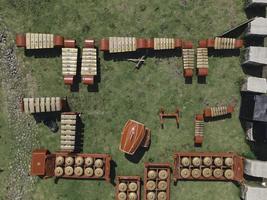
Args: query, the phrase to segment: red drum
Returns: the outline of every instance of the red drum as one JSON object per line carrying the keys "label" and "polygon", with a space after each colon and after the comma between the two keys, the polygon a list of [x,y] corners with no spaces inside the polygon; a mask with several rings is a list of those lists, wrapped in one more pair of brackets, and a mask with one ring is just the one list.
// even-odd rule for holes
{"label": "red drum", "polygon": [[86,39],[84,43],[84,47],[87,48],[94,48],[95,46],[95,41],[92,39]]}
{"label": "red drum", "polygon": [[147,40],[143,38],[139,38],[141,39],[137,39],[137,49],[146,49],[147,47]]}
{"label": "red drum", "polygon": [[19,47],[26,47],[26,38],[25,34],[17,34],[16,37],[16,46]]}
{"label": "red drum", "polygon": [[175,46],[174,44],[175,48],[181,48],[182,46],[182,40],[180,39],[175,39]]}
{"label": "red drum", "polygon": [[244,41],[242,40],[236,40],[235,44],[235,48],[242,48],[244,45]]}
{"label": "red drum", "polygon": [[198,68],[198,76],[207,76],[208,74],[208,68]]}
{"label": "red drum", "polygon": [[107,39],[101,39],[100,44],[100,51],[109,51],[109,40]]}
{"label": "red drum", "polygon": [[75,48],[76,46],[76,41],[71,39],[65,39],[64,42],[64,47],[67,48]]}
{"label": "red drum", "polygon": [[215,45],[215,40],[213,39],[208,39],[207,42],[207,47],[209,48],[213,48]]}
{"label": "red drum", "polygon": [[193,43],[190,41],[183,41],[182,44],[182,48],[185,49],[192,49],[193,47]]}
{"label": "red drum", "polygon": [[54,35],[54,39],[53,37],[54,42],[54,46],[57,47],[63,47],[64,45],[64,38],[63,37],[58,35]]}
{"label": "red drum", "polygon": [[207,40],[200,40],[199,43],[199,48],[207,48]]}
{"label": "red drum", "polygon": [[64,84],[68,85],[72,85],[74,80],[74,76],[64,76]]}
{"label": "red drum", "polygon": [[193,69],[184,69],[184,77],[192,77],[193,75]]}
{"label": "red drum", "polygon": [[94,83],[94,76],[83,76],[82,79],[83,84],[88,85],[93,85]]}
{"label": "red drum", "polygon": [[154,46],[154,39],[147,39],[147,48],[152,48],[153,50]]}

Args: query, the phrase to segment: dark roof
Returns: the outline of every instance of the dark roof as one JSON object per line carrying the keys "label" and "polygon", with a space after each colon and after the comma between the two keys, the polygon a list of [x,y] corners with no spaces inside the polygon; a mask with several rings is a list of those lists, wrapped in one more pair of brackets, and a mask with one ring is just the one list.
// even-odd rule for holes
{"label": "dark roof", "polygon": [[257,143],[258,142],[263,143],[263,142],[266,143],[267,141],[267,123],[258,122],[254,122],[256,123],[253,123],[253,135]]}
{"label": "dark roof", "polygon": [[267,96],[262,96],[259,95],[255,96],[255,101],[254,114],[253,118],[256,122],[257,121],[267,122]]}
{"label": "dark roof", "polygon": [[240,118],[245,119],[251,121],[263,122],[267,122],[267,96],[261,95],[253,95],[250,94],[246,95],[242,95],[242,101],[240,111]]}

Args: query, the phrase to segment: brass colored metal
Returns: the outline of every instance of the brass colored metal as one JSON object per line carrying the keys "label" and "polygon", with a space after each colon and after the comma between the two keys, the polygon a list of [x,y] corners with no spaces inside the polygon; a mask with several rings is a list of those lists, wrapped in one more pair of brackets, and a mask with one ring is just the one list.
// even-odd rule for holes
{"label": "brass colored metal", "polygon": [[57,176],[58,177],[63,175],[64,171],[63,173],[63,168],[61,167],[56,167],[54,171],[56,177]]}
{"label": "brass colored metal", "polygon": [[63,165],[64,163],[64,158],[62,156],[58,156],[57,158],[56,156],[56,165],[59,166]]}
{"label": "brass colored metal", "polygon": [[155,190],[156,186],[156,182],[154,181],[148,181],[146,185],[146,188],[149,190]]}
{"label": "brass colored metal", "polygon": [[229,169],[227,169],[226,171],[225,169],[224,176],[228,179],[232,179],[234,177],[234,173],[233,170]]}
{"label": "brass colored metal", "polygon": [[67,166],[66,168],[65,166],[64,172],[65,170],[65,174],[69,176],[73,175],[73,167],[69,166]]}
{"label": "brass colored metal", "polygon": [[190,165],[191,163],[190,159],[187,157],[183,157],[181,161],[182,165],[186,167]]}
{"label": "brass colored metal", "polygon": [[232,158],[228,157],[230,158],[226,158],[225,161],[225,165],[229,167],[233,166],[233,162],[234,163]]}
{"label": "brass colored metal", "polygon": [[130,191],[135,192],[136,191],[138,187],[136,183],[132,182],[131,182],[128,187]]}
{"label": "brass colored metal", "polygon": [[205,157],[203,160],[204,165],[209,166],[212,164],[212,158],[210,157]]}
{"label": "brass colored metal", "polygon": [[127,196],[125,192],[120,192],[118,195],[118,199],[121,200],[126,200],[127,198]]}
{"label": "brass colored metal", "polygon": [[79,156],[78,155],[75,159],[75,164],[79,166],[83,165],[84,161],[83,157]]}
{"label": "brass colored metal", "polygon": [[94,172],[95,176],[98,177],[102,177],[104,173],[103,171],[104,170],[100,168],[96,168]]}
{"label": "brass colored metal", "polygon": [[101,159],[96,159],[94,165],[96,166],[94,167],[101,168],[103,165],[103,160]]}
{"label": "brass colored metal", "polygon": [[221,178],[223,175],[223,170],[218,168],[219,169],[215,169],[213,172],[213,176],[217,178]]}
{"label": "brass colored metal", "polygon": [[208,178],[212,176],[212,170],[209,168],[205,168],[204,170],[203,168],[202,175],[206,178]]}
{"label": "brass colored metal", "polygon": [[136,200],[137,198],[137,194],[134,192],[130,192],[128,196],[128,199],[131,200]]}
{"label": "brass colored metal", "polygon": [[148,173],[148,178],[151,179],[156,179],[157,177],[157,172],[154,170],[150,170]]}
{"label": "brass colored metal", "polygon": [[158,200],[166,200],[167,198],[166,192],[159,192],[158,195]]}
{"label": "brass colored metal", "polygon": [[147,196],[147,200],[155,200],[156,198],[156,194],[153,192],[148,192],[146,198]]}
{"label": "brass colored metal", "polygon": [[119,191],[125,192],[127,189],[127,185],[124,183],[120,183],[118,187],[119,189]]}
{"label": "brass colored metal", "polygon": [[93,176],[94,172],[93,168],[87,167],[89,168],[85,168],[84,173],[85,175],[90,177]]}
{"label": "brass colored metal", "polygon": [[223,164],[223,159],[218,157],[214,159],[214,164],[218,167],[222,166]]}
{"label": "brass colored metal", "polygon": [[75,175],[80,176],[83,174],[83,168],[81,167],[75,167],[74,172]]}
{"label": "brass colored metal", "polygon": [[192,177],[196,178],[196,179],[200,177],[201,175],[201,170],[199,169],[193,169],[191,173],[192,175]]}
{"label": "brass colored metal", "polygon": [[190,177],[190,170],[186,168],[181,170],[181,175],[183,178],[187,178]]}
{"label": "brass colored metal", "polygon": [[159,181],[158,185],[158,189],[161,190],[166,190],[168,185],[167,186],[167,182],[165,181]]}
{"label": "brass colored metal", "polygon": [[199,157],[194,157],[192,160],[193,165],[196,167],[200,166],[202,162],[201,158]]}
{"label": "brass colored metal", "polygon": [[75,164],[74,163],[74,159],[71,157],[67,157],[65,160],[65,164],[68,166]]}
{"label": "brass colored metal", "polygon": [[85,159],[85,165],[88,166],[92,166],[94,162],[92,157],[88,157],[86,158]]}
{"label": "brass colored metal", "polygon": [[159,178],[163,180],[167,179],[168,177],[168,172],[165,170],[160,170],[159,173]]}

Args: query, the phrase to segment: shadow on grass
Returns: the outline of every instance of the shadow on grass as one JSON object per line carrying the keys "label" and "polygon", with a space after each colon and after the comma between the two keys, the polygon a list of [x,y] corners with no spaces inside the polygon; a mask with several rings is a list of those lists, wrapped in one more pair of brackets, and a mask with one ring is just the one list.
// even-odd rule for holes
{"label": "shadow on grass", "polygon": [[267,161],[267,123],[261,122],[254,122],[253,125],[253,136],[256,142],[251,144],[250,143],[251,148],[254,152],[256,156],[259,160],[262,160]]}
{"label": "shadow on grass", "polygon": [[100,59],[98,55],[99,53],[97,48],[97,74],[98,75],[94,76],[94,84],[92,85],[88,85],[87,87],[87,91],[90,92],[99,92],[99,84],[101,81],[101,64]]}
{"label": "shadow on grass", "polygon": [[76,77],[75,75],[73,85],[70,86],[70,91],[73,92],[79,92],[79,85],[81,82],[81,67],[82,59],[81,54],[81,50],[78,46],[77,50],[78,48],[77,63],[77,68]]}
{"label": "shadow on grass", "polygon": [[131,162],[137,164],[138,164],[143,157],[146,151],[148,151],[148,149],[143,147],[139,147],[141,148],[138,148],[134,155],[124,154],[126,159]]}
{"label": "shadow on grass", "polygon": [[70,112],[71,110],[71,109],[68,103],[67,98],[66,96],[66,100],[63,106],[62,107],[62,111],[60,112],[48,112],[36,113],[32,114],[37,124],[38,123],[43,123],[50,128],[45,122],[52,122],[56,124],[59,120],[60,122],[61,112]]}
{"label": "shadow on grass", "polygon": [[43,58],[49,58],[60,57],[61,55],[61,48],[51,48],[49,49],[24,49],[24,53],[26,57]]}
{"label": "shadow on grass", "polygon": [[[267,161],[267,125],[266,123],[258,122],[254,122],[253,125],[253,137],[255,140],[255,142],[250,141],[246,140],[246,142],[250,147],[251,151],[255,154],[256,158],[260,160]],[[246,125],[248,121],[243,119],[239,118],[241,126],[244,132],[244,136],[247,128]],[[250,159],[252,159],[251,157]]]}
{"label": "shadow on grass", "polygon": [[173,122],[174,120],[174,122],[176,125],[177,129],[181,128],[180,127],[180,124],[175,122],[177,121],[176,120],[174,116],[164,116],[163,119],[163,123],[161,125],[161,129],[165,129],[165,119],[169,120],[170,118]]}
{"label": "shadow on grass", "polygon": [[[207,182],[211,184],[212,184],[212,183],[217,181],[218,183],[218,180],[208,180],[206,179],[207,180],[203,179],[204,180],[200,179],[192,179],[194,180],[185,179],[179,180],[179,179],[175,181],[174,180],[173,185],[176,186],[180,183],[178,182],[189,182],[189,183],[193,181],[196,182],[200,183],[203,182],[207,183]],[[240,187],[240,183],[236,181],[226,180],[219,180],[221,182],[231,182],[236,186],[239,188]]]}
{"label": "shadow on grass", "polygon": [[232,114],[230,113],[225,115],[213,117],[205,117],[204,120],[206,122],[211,122],[218,121],[226,119],[228,119],[232,118]]}
{"label": "shadow on grass", "polygon": [[242,64],[244,65],[241,65],[243,73],[250,76],[261,77],[262,77],[263,71],[263,66],[253,66],[246,64]]}
{"label": "shadow on grass", "polygon": [[81,82],[81,78],[79,74],[78,75],[78,71],[77,74],[74,78],[73,84],[68,87],[70,87],[70,91],[73,92],[79,92],[79,85]]}
{"label": "shadow on grass", "polygon": [[99,92],[99,84],[101,81],[101,64],[99,56],[99,50],[98,47],[96,53],[97,51],[97,74],[98,75],[94,76],[94,84],[92,85],[88,85],[87,87],[87,91],[90,92]]}
{"label": "shadow on grass", "polygon": [[249,181],[258,182],[256,183],[261,183],[262,182],[262,178],[258,177],[255,177],[247,175],[244,173],[244,176],[245,180]]}
{"label": "shadow on grass", "polygon": [[265,6],[251,6],[253,7],[249,7],[244,9],[247,17],[247,18],[251,19],[249,18],[260,17],[264,17],[265,19],[266,15],[266,11]]}
{"label": "shadow on grass", "polygon": [[198,76],[197,79],[198,84],[206,84],[206,76]]}
{"label": "shadow on grass", "polygon": [[82,152],[83,152],[84,140],[84,128],[85,126],[80,117],[78,115],[77,119],[76,132],[75,147],[75,152],[79,153]]}
{"label": "shadow on grass", "polygon": [[35,118],[36,123],[42,123],[49,128],[50,131],[55,133],[58,132],[59,126],[58,128],[57,122],[61,121],[60,120],[60,117],[61,113],[59,112],[48,112],[46,113],[37,113],[33,114],[34,120]]}
{"label": "shadow on grass", "polygon": [[209,56],[220,57],[239,57],[240,55],[240,49],[216,49],[210,48],[208,52],[208,56],[211,57]]}
{"label": "shadow on grass", "polygon": [[133,52],[124,52],[114,53],[104,52],[104,59],[108,61],[110,60],[117,61],[123,61],[129,59],[137,59],[143,57],[141,56],[145,56],[151,58],[166,58],[177,57],[181,57],[182,54],[180,49],[165,50],[139,49]]}
{"label": "shadow on grass", "polygon": [[185,80],[185,84],[192,84],[193,80],[193,77],[185,77],[184,80]]}
{"label": "shadow on grass", "polygon": [[202,147],[202,144],[194,144],[194,147],[198,148]]}
{"label": "shadow on grass", "polygon": [[[26,56],[28,57],[41,58],[45,58],[60,57],[61,55],[61,48],[53,48],[49,49],[35,49],[31,50],[27,49],[24,50]],[[77,70],[76,77],[75,75],[73,85],[70,86],[70,91],[73,92],[79,92],[79,87],[82,82],[81,69],[82,59],[82,55],[81,48],[78,47]],[[101,82],[101,70],[99,57],[98,48],[97,49],[97,74],[94,78],[94,84],[92,85],[87,86],[88,93],[89,92],[97,92],[99,91],[98,84],[99,83]]]}
{"label": "shadow on grass", "polygon": [[111,178],[110,182],[114,187],[116,185],[115,181],[116,175],[116,171],[117,163],[113,160],[111,160],[110,165],[110,180]]}
{"label": "shadow on grass", "polygon": [[253,151],[255,155],[258,160],[267,161],[267,143],[260,142],[256,141],[257,142],[249,142],[249,140],[247,143],[250,147],[251,151]]}
{"label": "shadow on grass", "polygon": [[264,37],[248,36],[244,38],[245,42],[245,47],[256,46],[264,46]]}
{"label": "shadow on grass", "polygon": [[243,22],[240,24],[233,26],[226,31],[220,35],[218,36],[221,37],[233,38],[237,38],[241,36],[242,36],[242,35],[247,28],[248,27],[248,23],[253,20],[249,19],[247,19],[247,20]]}

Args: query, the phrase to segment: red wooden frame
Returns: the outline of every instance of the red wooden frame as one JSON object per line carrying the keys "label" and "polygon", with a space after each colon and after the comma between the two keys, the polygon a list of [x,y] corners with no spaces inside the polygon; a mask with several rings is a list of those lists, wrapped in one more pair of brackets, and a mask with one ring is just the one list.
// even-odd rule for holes
{"label": "red wooden frame", "polygon": [[127,187],[126,194],[128,198],[128,194],[131,192],[128,188],[128,185],[133,182],[137,184],[138,187],[136,192],[137,196],[137,199],[135,200],[141,200],[141,180],[140,176],[116,176],[116,195],[115,199],[118,200],[119,200],[118,195],[120,191],[119,192],[119,187],[118,187],[120,183],[126,183],[127,185]]}
{"label": "red wooden frame", "polygon": [[[97,159],[102,159],[104,164],[102,168],[105,174],[101,177],[97,177],[94,175],[89,177],[89,176],[84,175],[78,176],[74,174],[70,176],[66,175],[65,174],[56,178],[77,179],[89,179],[106,180],[108,183],[110,180],[110,162],[112,158],[111,155],[107,154],[95,154],[79,153],[59,152],[51,153],[47,150],[42,150],[40,153],[40,150],[34,150],[32,154],[31,175],[34,176],[36,175],[45,178],[55,176],[53,172],[54,172],[55,166],[56,168],[55,160],[57,156],[68,157],[72,157],[74,158],[80,156],[84,158],[88,157],[92,157],[94,160]],[[38,165],[38,160],[40,160],[41,157],[46,162],[39,164]],[[38,154],[38,159],[37,161],[36,159],[36,154]],[[43,173],[44,174],[39,173],[35,173],[38,172],[42,171]],[[40,169],[36,170],[36,168],[37,167]],[[86,166],[81,166],[84,167]]]}
{"label": "red wooden frame", "polygon": [[165,113],[165,110],[162,108],[161,108],[159,113],[160,119],[160,121],[162,129],[164,128],[164,118],[174,118],[176,122],[177,126],[178,128],[179,126],[179,117],[180,113],[179,108],[176,108],[176,111],[172,113]]}
{"label": "red wooden frame", "polygon": [[[219,153],[213,152],[176,152],[174,155],[174,173],[173,171],[174,179],[175,183],[179,180],[199,180],[220,181],[236,181],[240,183],[244,182],[244,174],[243,157],[237,155],[237,154],[230,152],[223,152]],[[202,174],[199,178],[195,178],[190,175],[188,178],[183,178],[180,173],[181,173],[181,170],[186,168],[191,170],[197,168],[190,163],[189,167],[182,166],[181,161],[183,157],[187,157],[192,160],[193,157],[199,157],[202,161],[204,157],[209,157],[213,160],[218,157],[223,159],[228,158],[232,158],[233,160],[233,164],[230,168],[224,164],[221,167],[224,170],[229,169],[233,170],[234,174],[234,175],[233,179],[228,179],[223,176],[219,178],[215,178],[212,174],[212,176],[208,178],[202,176]],[[199,169],[208,168],[212,169],[212,170],[216,168],[221,168],[219,167],[216,167],[213,163],[208,167],[203,164],[202,164],[198,167]]]}
{"label": "red wooden frame", "polygon": [[[168,163],[145,163],[144,178],[144,198],[145,200],[147,199],[147,195],[149,191],[149,190],[146,189],[146,184],[149,180],[148,175],[149,170],[154,170],[158,173],[161,170],[166,170],[168,174],[168,176],[166,180],[167,184],[167,189],[163,191],[166,192],[166,196],[167,196],[166,200],[170,200],[170,189],[171,171],[171,165]],[[152,191],[155,192],[157,197],[158,192],[163,190],[158,190],[158,188]],[[156,182],[156,186],[160,179],[158,176],[155,180]]]}

